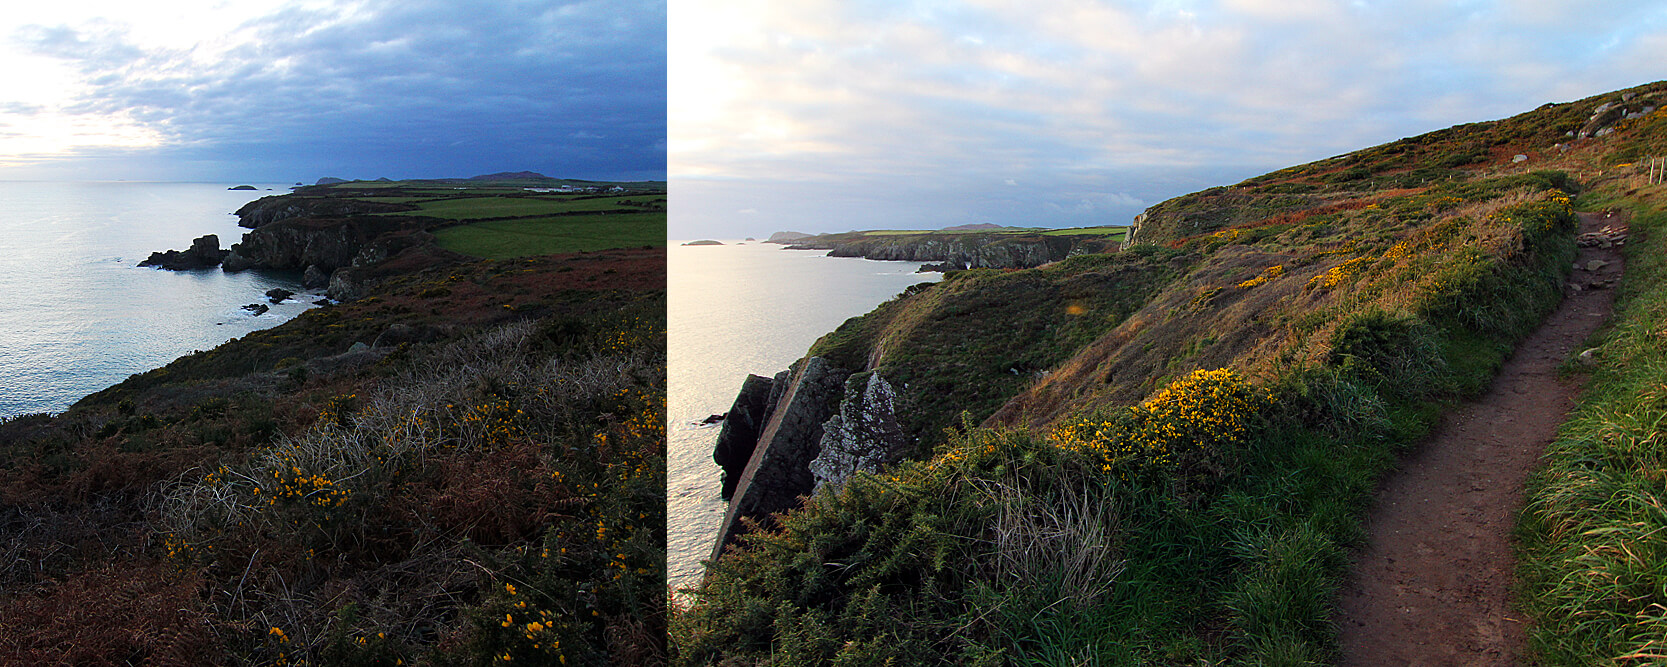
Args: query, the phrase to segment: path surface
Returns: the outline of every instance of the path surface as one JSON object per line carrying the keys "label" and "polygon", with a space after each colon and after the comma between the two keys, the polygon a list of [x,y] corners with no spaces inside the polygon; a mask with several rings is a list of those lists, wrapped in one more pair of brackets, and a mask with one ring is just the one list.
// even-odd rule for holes
{"label": "path surface", "polygon": [[[1557,378],[1557,368],[1609,317],[1615,292],[1601,284],[1618,278],[1622,270],[1620,248],[1580,248],[1579,267],[1595,259],[1609,263],[1595,272],[1576,268],[1562,306],[1514,352],[1483,396],[1446,417],[1427,442],[1401,462],[1400,469],[1383,481],[1367,521],[1368,545],[1358,553],[1343,591],[1338,622],[1345,666],[1515,665],[1523,651],[1523,623],[1508,602],[1514,564],[1509,537],[1523,498],[1523,483],[1572,406],[1577,386]],[[1608,225],[1625,227],[1622,217],[1582,213],[1581,232],[1597,231]]]}

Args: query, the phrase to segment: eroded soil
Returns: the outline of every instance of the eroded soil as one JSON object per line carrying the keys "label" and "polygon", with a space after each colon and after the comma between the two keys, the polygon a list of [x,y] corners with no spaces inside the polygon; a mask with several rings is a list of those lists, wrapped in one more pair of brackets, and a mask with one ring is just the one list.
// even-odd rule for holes
{"label": "eroded soil", "polygon": [[[1511,609],[1512,558],[1510,534],[1523,498],[1524,481],[1566,417],[1579,388],[1577,378],[1558,378],[1558,367],[1609,317],[1614,299],[1613,287],[1623,268],[1620,247],[1582,247],[1562,305],[1516,350],[1484,395],[1446,417],[1427,442],[1400,462],[1400,469],[1383,480],[1367,522],[1368,545],[1358,553],[1343,591],[1338,620],[1344,665],[1512,665],[1520,662],[1524,644],[1523,618]],[[1596,232],[1608,226],[1624,230],[1626,221],[1619,214],[1581,213],[1581,233]],[[1586,268],[1593,260],[1607,263],[1593,271]]]}

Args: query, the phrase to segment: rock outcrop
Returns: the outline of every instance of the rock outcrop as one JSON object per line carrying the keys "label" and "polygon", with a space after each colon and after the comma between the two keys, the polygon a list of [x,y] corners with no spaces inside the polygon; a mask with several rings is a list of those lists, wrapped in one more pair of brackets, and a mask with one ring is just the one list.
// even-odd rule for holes
{"label": "rock outcrop", "polygon": [[369,286],[368,271],[352,267],[342,267],[332,273],[328,282],[326,295],[331,299],[339,302],[357,299],[367,291]]}
{"label": "rock outcrop", "polygon": [[714,558],[745,529],[740,518],[766,519],[770,514],[797,507],[799,497],[811,493],[816,485],[808,465],[819,455],[824,423],[833,414],[849,373],[835,367],[821,357],[808,357],[797,362],[778,382],[772,382],[773,407],[744,471],[737,482],[714,548]]}
{"label": "rock outcrop", "polygon": [[731,500],[734,490],[748,463],[771,412],[770,399],[774,383],[771,378],[755,375],[748,375],[730,410],[726,413],[714,448],[713,459],[724,471],[721,495],[724,500]]}
{"label": "rock outcrop", "polygon": [[183,270],[212,268],[220,264],[227,251],[221,250],[217,235],[210,234],[195,239],[189,249],[184,251],[172,250],[161,252],[154,252],[145,260],[137,266],[146,267],[152,266],[169,270]]}
{"label": "rock outcrop", "polygon": [[314,289],[323,288],[328,286],[330,274],[317,264],[312,264],[307,266],[303,273],[302,282],[303,286],[309,289]]}
{"label": "rock outcrop", "polygon": [[818,457],[808,465],[818,490],[827,484],[841,485],[858,471],[874,473],[902,459],[908,451],[908,440],[898,422],[895,406],[897,394],[892,385],[877,373],[856,374],[849,378],[837,413],[823,424]]}

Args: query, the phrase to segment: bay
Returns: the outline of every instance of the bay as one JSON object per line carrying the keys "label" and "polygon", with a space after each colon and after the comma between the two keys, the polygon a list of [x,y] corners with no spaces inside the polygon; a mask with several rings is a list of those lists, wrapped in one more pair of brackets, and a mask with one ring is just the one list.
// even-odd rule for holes
{"label": "bay", "polygon": [[708,558],[726,505],[719,496],[721,472],[710,456],[719,428],[698,423],[706,416],[727,412],[748,373],[771,377],[805,354],[811,344],[849,318],[866,313],[914,283],[937,280],[941,274],[916,272],[921,263],[826,257],[826,251],[798,251],[759,242],[724,241],[724,245],[683,246],[677,240],[668,244],[668,584],[676,589],[696,585],[703,572],[701,562]]}
{"label": "bay", "polygon": [[[82,397],[195,350],[205,350],[250,332],[274,326],[299,314],[322,294],[303,291],[297,274],[259,271],[228,273],[215,269],[174,272],[136,266],[153,251],[188,248],[193,238],[216,233],[223,248],[239,240],[243,231],[232,212],[260,196],[288,193],[288,184],[256,184],[260,191],[231,191],[226,183],[81,182],[0,182],[0,419],[26,414],[61,411]],[[257,317],[241,309],[244,304],[268,302],[263,293],[275,287],[296,291],[298,296]]]}

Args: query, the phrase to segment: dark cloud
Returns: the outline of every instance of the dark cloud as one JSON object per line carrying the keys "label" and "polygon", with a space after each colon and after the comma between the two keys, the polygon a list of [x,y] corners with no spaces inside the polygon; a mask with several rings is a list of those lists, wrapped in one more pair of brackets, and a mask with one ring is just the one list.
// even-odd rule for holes
{"label": "dark cloud", "polygon": [[401,0],[376,0],[330,9],[290,8],[245,24],[220,53],[212,42],[189,50],[146,50],[133,45],[120,29],[29,28],[18,35],[38,52],[73,61],[92,87],[69,111],[90,114],[127,114],[167,138],[156,154],[202,169],[232,169],[199,177],[292,180],[328,173],[346,177],[433,177],[525,169],[584,178],[665,178],[665,6],[663,0],[469,3]]}

